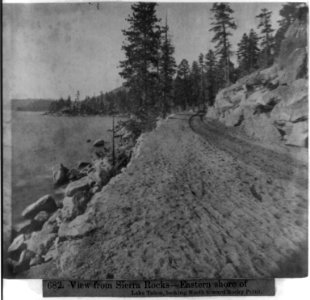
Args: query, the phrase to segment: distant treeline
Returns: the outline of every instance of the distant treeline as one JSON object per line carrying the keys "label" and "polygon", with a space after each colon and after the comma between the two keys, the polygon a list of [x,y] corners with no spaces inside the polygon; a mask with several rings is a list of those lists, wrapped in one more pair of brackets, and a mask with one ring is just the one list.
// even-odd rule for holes
{"label": "distant treeline", "polygon": [[118,89],[105,93],[101,92],[99,96],[95,96],[91,97],[87,96],[84,100],[80,100],[80,94],[78,90],[75,99],[72,100],[70,96],[66,99],[61,98],[58,100],[51,103],[48,110],[49,113],[58,113],[70,115],[100,115],[121,114],[127,113],[131,110],[128,106],[128,101],[126,101],[127,93],[125,88],[118,88]]}
{"label": "distant treeline", "polygon": [[48,110],[50,105],[54,102],[54,100],[46,99],[12,99],[11,104],[12,110],[19,111],[46,111]]}

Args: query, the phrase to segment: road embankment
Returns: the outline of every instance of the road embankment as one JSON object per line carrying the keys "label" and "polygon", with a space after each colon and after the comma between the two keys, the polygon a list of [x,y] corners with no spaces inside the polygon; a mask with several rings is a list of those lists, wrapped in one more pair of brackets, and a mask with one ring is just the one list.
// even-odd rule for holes
{"label": "road embankment", "polygon": [[89,203],[84,214],[71,221],[57,243],[55,260],[32,268],[24,275],[28,278],[64,278],[93,279],[116,278],[128,279],[155,278],[219,278],[304,276],[307,238],[307,167],[302,162],[294,159],[291,152],[277,151],[239,137],[213,122],[202,123],[198,118],[193,118],[190,127],[187,115],[176,115],[163,122],[155,131],[142,135],[130,163],[126,170],[109,182],[100,192],[95,194]]}

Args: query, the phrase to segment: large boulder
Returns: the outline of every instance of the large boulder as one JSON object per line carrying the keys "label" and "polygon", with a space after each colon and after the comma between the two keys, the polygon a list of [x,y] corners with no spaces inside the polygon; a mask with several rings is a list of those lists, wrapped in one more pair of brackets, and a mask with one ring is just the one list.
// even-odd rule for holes
{"label": "large boulder", "polygon": [[275,107],[273,111],[271,112],[271,116],[274,121],[280,121],[293,122],[304,121],[308,119],[308,101],[307,97],[306,97],[297,102],[296,102],[290,105],[286,105],[283,103],[281,103]]}
{"label": "large boulder", "polygon": [[9,258],[7,262],[10,267],[13,274],[19,273],[24,271],[28,269],[29,268],[31,259],[35,256],[35,253],[26,249],[24,249],[21,253],[18,260],[16,260]]}
{"label": "large boulder", "polygon": [[48,233],[42,230],[42,231],[37,232],[33,232],[30,238],[26,241],[27,247],[27,249],[35,253],[40,255],[44,255],[48,250],[50,248],[54,241],[57,236],[57,234],[53,233]]}
{"label": "large boulder", "polygon": [[87,175],[86,177],[82,177],[82,178],[76,181],[71,182],[67,187],[65,192],[66,196],[71,197],[78,192],[82,191],[86,191],[90,189],[92,181]]}
{"label": "large boulder", "polygon": [[28,219],[21,222],[13,226],[13,236],[16,236],[22,234],[22,233],[27,234],[31,233],[31,232],[40,230],[45,222],[46,222],[50,215],[50,214],[45,211],[41,211],[32,219]]}
{"label": "large boulder", "polygon": [[62,220],[67,222],[72,220],[76,217],[84,212],[86,208],[87,204],[91,197],[89,193],[87,192],[78,192],[72,197],[65,197],[64,201],[63,202],[63,207],[61,211]]}
{"label": "large boulder", "polygon": [[104,147],[105,143],[106,142],[102,139],[98,139],[93,143],[93,147]]}
{"label": "large boulder", "polygon": [[229,97],[223,97],[217,96],[216,107],[219,112],[225,112],[225,111],[234,107],[234,104]]}
{"label": "large boulder", "polygon": [[26,248],[25,239],[25,238],[24,234],[21,234],[15,238],[11,244],[8,249],[8,253],[13,255],[17,253],[19,253]]}
{"label": "large boulder", "polygon": [[292,125],[292,130],[290,134],[287,137],[285,144],[288,145],[296,146],[301,147],[307,147],[308,141],[308,122],[299,122]]}
{"label": "large boulder", "polygon": [[301,100],[300,101],[293,104],[289,107],[292,111],[291,112],[290,121],[294,123],[296,122],[308,120],[308,101],[307,97],[306,97]]}
{"label": "large boulder", "polygon": [[35,257],[35,253],[27,249],[24,249],[21,254],[18,262],[19,268],[25,269],[29,268],[29,265],[32,258]]}
{"label": "large boulder", "polygon": [[37,226],[35,227],[41,229],[44,223],[49,219],[50,215],[51,214],[45,211],[41,211],[34,217],[33,221]]}
{"label": "large boulder", "polygon": [[250,136],[257,139],[265,141],[271,143],[279,142],[282,138],[281,134],[273,124],[272,120],[265,114],[260,114],[258,115],[253,115],[245,117],[244,121],[243,122],[243,127],[246,133]]}
{"label": "large boulder", "polygon": [[300,101],[302,99],[308,95],[308,81],[305,79],[298,79],[293,82],[289,85],[282,85],[275,89],[269,92],[269,96],[268,94],[269,99],[277,99],[279,103],[280,101],[285,105],[290,105]]}
{"label": "large boulder", "polygon": [[241,106],[239,106],[235,109],[233,109],[226,111],[222,118],[219,120],[222,122],[227,126],[236,126],[240,125],[244,118],[243,113],[243,107]]}
{"label": "large boulder", "polygon": [[91,167],[91,163],[82,161],[80,161],[77,165],[77,167],[79,170],[89,167]]}
{"label": "large boulder", "polygon": [[77,238],[85,235],[91,231],[97,228],[96,225],[95,221],[93,216],[88,213],[84,213],[84,214],[78,216],[70,222],[65,222],[61,223],[59,228],[58,233],[59,238]]}
{"label": "large boulder", "polygon": [[277,65],[275,64],[270,67],[262,70],[258,72],[259,82],[260,85],[264,85],[267,83],[274,81],[278,76],[278,69],[279,69]]}
{"label": "large boulder", "polygon": [[262,88],[257,90],[251,94],[246,98],[244,98],[241,104],[243,105],[256,107],[259,105],[265,105],[268,101],[266,98],[266,96],[268,92],[268,90],[264,88]]}
{"label": "large boulder", "polygon": [[281,100],[274,108],[271,113],[271,117],[274,121],[279,122],[277,121],[295,122],[304,120],[308,119],[308,85],[306,79],[298,79],[288,86],[282,86],[271,92],[274,97]]}
{"label": "large boulder", "polygon": [[207,112],[206,117],[212,119],[218,119],[219,115],[218,117],[218,113],[217,108],[216,110],[214,106],[212,106],[208,108]]}
{"label": "large boulder", "polygon": [[15,236],[19,235],[23,233],[29,233],[35,230],[35,225],[32,220],[28,219],[27,219],[13,226],[13,235]]}
{"label": "large boulder", "polygon": [[[59,255],[58,250],[54,243],[44,256],[44,262],[47,262],[52,260],[56,260],[57,259]],[[56,243],[56,240],[55,241]]]}
{"label": "large boulder", "polygon": [[21,215],[25,218],[31,218],[33,217],[41,211],[45,211],[50,213],[53,212],[57,210],[57,207],[53,197],[50,195],[45,195],[32,204],[25,208]]}
{"label": "large boulder", "polygon": [[86,174],[83,173],[76,169],[71,169],[68,174],[68,180],[71,181],[77,180],[86,175]]}
{"label": "large boulder", "polygon": [[58,231],[58,229],[62,221],[61,222],[61,217],[62,213],[60,209],[53,214],[52,215],[44,224],[42,228],[42,232],[43,230],[46,234],[53,233],[57,233]]}
{"label": "large boulder", "polygon": [[111,173],[112,169],[112,166],[107,158],[106,158],[99,160],[95,161],[94,165],[95,171],[89,174],[89,177],[96,182],[97,185],[105,185],[110,179],[112,175]]}
{"label": "large boulder", "polygon": [[29,263],[29,265],[30,267],[40,264],[44,262],[44,260],[42,256],[38,254],[34,254],[36,255],[32,258],[31,259]]}
{"label": "large boulder", "polygon": [[67,183],[68,179],[68,175],[69,171],[63,164],[61,164],[55,169],[57,170],[53,170],[53,179],[54,183],[56,186],[61,185]]}

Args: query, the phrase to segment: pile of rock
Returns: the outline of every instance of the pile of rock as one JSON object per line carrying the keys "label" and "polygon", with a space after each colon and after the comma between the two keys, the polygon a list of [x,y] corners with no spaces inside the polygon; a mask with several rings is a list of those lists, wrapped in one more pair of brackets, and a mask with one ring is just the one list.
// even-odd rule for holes
{"label": "pile of rock", "polygon": [[[105,185],[109,182],[110,178],[120,172],[122,168],[126,166],[130,159],[132,149],[134,145],[127,140],[126,144],[123,140],[122,146],[116,152],[116,163],[113,168],[110,156],[95,159],[93,162],[78,162],[77,167],[70,170],[61,164],[53,171],[53,178],[55,186],[62,191],[60,200],[55,197],[57,189],[54,195],[46,195],[42,197],[35,202],[25,208],[21,215],[25,220],[13,227],[13,240],[8,249],[8,264],[11,268],[13,274],[21,272],[32,266],[50,261],[54,259],[58,256],[58,243],[70,237],[84,234],[91,229],[91,224],[86,224],[83,217],[86,213],[88,204],[93,196]],[[97,140],[93,146],[96,147],[105,147],[104,140]]]}
{"label": "pile of rock", "polygon": [[45,254],[56,236],[57,229],[53,228],[49,228],[46,230],[47,224],[49,224],[50,220],[54,218],[55,212],[59,209],[54,199],[51,195],[46,195],[24,209],[21,216],[26,219],[21,223],[13,227],[13,235],[15,238],[8,249],[8,256],[9,254],[8,262],[12,269],[13,273],[19,272],[25,270],[30,266],[44,261],[43,255]]}
{"label": "pile of rock", "polygon": [[[12,273],[17,273],[37,264],[47,262],[57,256],[57,245],[60,236],[64,237],[63,230],[64,227],[78,216],[82,214],[86,211],[88,203],[96,191],[94,187],[100,185],[96,179],[96,172],[103,172],[103,169],[98,169],[89,174],[89,176],[85,176],[77,180],[71,182],[66,186],[64,198],[60,201],[56,201],[52,195],[46,195],[27,207],[21,214],[26,220],[14,227],[14,239],[8,249],[8,253],[9,257],[8,262],[12,269]],[[105,169],[107,175],[109,170]]]}

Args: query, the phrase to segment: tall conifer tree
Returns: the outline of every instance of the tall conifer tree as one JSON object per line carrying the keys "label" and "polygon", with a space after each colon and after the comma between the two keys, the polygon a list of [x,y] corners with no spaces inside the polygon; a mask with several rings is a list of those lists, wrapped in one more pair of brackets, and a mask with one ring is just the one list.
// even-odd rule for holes
{"label": "tall conifer tree", "polygon": [[247,74],[249,67],[249,55],[248,51],[249,45],[249,38],[247,34],[245,33],[244,33],[241,40],[238,44],[237,57],[239,65],[239,72],[241,76],[245,76],[243,75]]}
{"label": "tall conifer tree", "polygon": [[204,75],[205,68],[204,59],[204,55],[201,53],[199,56],[198,60],[199,64],[200,74],[200,88],[199,103],[203,103],[205,100],[205,73]]}
{"label": "tall conifer tree", "polygon": [[233,35],[230,30],[238,28],[237,27],[234,20],[232,16],[233,11],[228,3],[214,3],[211,11],[214,15],[214,20],[211,24],[213,27],[209,30],[214,32],[214,36],[212,42],[216,43],[215,47],[216,49],[216,54],[219,55],[219,61],[223,64],[224,72],[224,82],[227,86],[230,82],[230,72],[231,64],[230,60],[231,50],[231,45],[229,41],[229,36]]}
{"label": "tall conifer tree", "polygon": [[119,63],[122,70],[120,74],[125,80],[125,86],[129,88],[130,94],[134,96],[133,99],[139,99],[139,103],[133,103],[141,108],[149,107],[154,104],[154,91],[158,82],[158,72],[160,40],[161,33],[159,24],[160,20],[156,16],[156,3],[152,3],[139,2],[131,5],[132,13],[126,20],[129,22],[129,28],[123,31],[125,38],[122,48],[125,53],[125,59]]}
{"label": "tall conifer tree", "polygon": [[205,57],[206,77],[206,89],[207,97],[209,105],[213,105],[215,98],[216,93],[218,89],[219,84],[218,83],[219,78],[217,76],[219,73],[216,67],[217,65],[216,57],[213,51],[209,50]]}
{"label": "tall conifer tree", "polygon": [[191,75],[190,73],[191,79],[192,92],[191,97],[191,104],[197,107],[201,93],[201,70],[197,61],[193,61],[191,69]]}
{"label": "tall conifer tree", "polygon": [[239,75],[243,76],[249,73],[258,68],[258,60],[260,52],[260,50],[258,47],[258,41],[259,39],[257,35],[253,29],[252,28],[250,32],[248,35],[246,34],[243,35],[241,40],[238,44],[238,48],[237,55],[239,66]]}
{"label": "tall conifer tree", "polygon": [[168,34],[169,29],[167,19],[166,17],[166,23],[162,30],[161,58],[159,63],[160,81],[161,94],[162,112],[164,116],[165,116],[169,109],[173,86],[173,77],[176,71],[176,64],[175,60],[173,56],[174,52],[174,48],[172,44]]}
{"label": "tall conifer tree", "polygon": [[181,105],[183,109],[186,109],[187,107],[190,103],[192,91],[191,85],[190,74],[190,70],[188,61],[185,59],[183,59],[178,66],[177,75],[175,82],[175,93],[177,104]]}
{"label": "tall conifer tree", "polygon": [[271,24],[271,16],[272,12],[267,10],[266,8],[263,8],[260,14],[256,16],[259,20],[258,28],[261,28],[261,40],[262,58],[262,62],[264,66],[266,66],[271,65],[273,61],[274,41],[273,33],[274,31]]}
{"label": "tall conifer tree", "polygon": [[251,28],[249,35],[248,45],[249,59],[249,70],[250,72],[258,68],[258,61],[260,53],[260,50],[258,46],[259,38],[256,32],[252,29]]}

